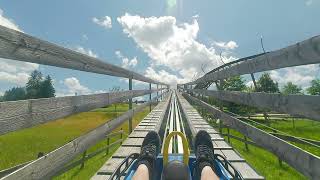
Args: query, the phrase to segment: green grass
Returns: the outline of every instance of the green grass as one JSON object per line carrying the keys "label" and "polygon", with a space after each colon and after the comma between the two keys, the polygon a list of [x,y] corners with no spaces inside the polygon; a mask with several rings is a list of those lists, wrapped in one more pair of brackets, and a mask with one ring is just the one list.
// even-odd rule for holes
{"label": "green grass", "polygon": [[[116,104],[116,112],[125,112],[127,111],[129,107],[128,104],[120,103],[115,104],[111,105],[104,108],[99,108],[91,111],[94,112],[115,112],[115,106]],[[133,103],[133,107],[134,107],[137,105]]]}
{"label": "green grass", "polygon": [[[267,179],[288,179],[292,180],[297,179],[307,179],[306,177],[287,164],[282,161],[282,166],[279,165],[279,161],[277,157],[273,154],[261,148],[255,147],[249,144],[249,151],[246,150],[243,142],[230,138],[232,147],[239,152],[244,159],[262,175]],[[295,119],[295,126],[293,126],[292,118],[286,118],[282,120],[277,119],[271,119],[270,127],[291,135],[320,141],[320,122],[313,121],[306,119]],[[290,143],[301,148],[315,155],[320,157],[320,149],[315,147],[310,146],[297,143]],[[234,130],[230,129],[230,134],[242,138],[244,138],[242,134]],[[249,123],[263,130],[270,132],[270,129],[253,123]],[[255,118],[255,121],[266,124],[262,116]],[[224,129],[224,133],[227,133],[226,129]],[[225,137],[226,142],[228,137]],[[199,108],[198,110],[200,113],[201,111]],[[211,125],[218,126],[213,124]]]}
{"label": "green grass", "polygon": [[[265,150],[249,145],[249,151],[246,150],[244,143],[237,140],[230,138],[231,143],[232,147],[240,153],[243,158],[263,176],[267,179],[287,179],[294,180],[307,179],[307,178],[294,169],[285,163],[283,161],[281,167],[278,160],[278,158],[271,153]],[[243,138],[242,134],[234,130],[230,129],[230,134],[234,135],[235,136]],[[227,139],[225,136],[225,140],[227,141]]]}
{"label": "green grass", "polygon": [[[36,159],[39,152],[47,153],[61,146],[87,132],[119,115],[127,110],[128,106],[126,105],[118,104],[122,112],[115,113],[111,111],[110,107],[104,109],[102,108],[96,111],[87,112],[81,113],[57,120],[53,121],[30,128],[10,133],[0,136],[0,170],[4,169],[32,160]],[[56,178],[57,179],[88,179],[101,167],[108,157],[103,153],[89,160],[85,164],[85,168],[81,169],[81,170],[77,167],[66,173]],[[133,126],[135,127],[149,112],[148,106],[144,111],[136,114],[133,119]],[[88,149],[88,153],[92,152],[106,145],[106,140],[105,140]],[[113,131],[117,133],[122,127],[126,134],[128,133],[128,122],[126,122]],[[115,151],[117,147],[116,146],[110,150]],[[110,143],[114,141],[116,137],[111,139]]]}
{"label": "green grass", "polygon": [[[85,162],[85,167],[82,169],[80,169],[80,165],[63,174],[59,176],[54,178],[55,179],[85,179],[90,179],[100,168],[119,146],[120,145],[118,145],[111,149],[110,153],[107,156],[106,153],[102,153],[92,158]],[[136,114],[133,119],[133,127],[135,127],[149,112],[149,108],[146,108],[145,110],[141,112]],[[107,145],[106,140],[101,142],[90,148],[87,152],[89,153],[104,147]],[[126,132],[124,133],[128,134],[128,122],[124,122],[120,127],[115,130],[115,132],[119,131],[121,128]],[[111,143],[119,139],[119,137],[115,137],[110,139],[110,143]],[[80,156],[76,159],[78,159],[82,156]]]}

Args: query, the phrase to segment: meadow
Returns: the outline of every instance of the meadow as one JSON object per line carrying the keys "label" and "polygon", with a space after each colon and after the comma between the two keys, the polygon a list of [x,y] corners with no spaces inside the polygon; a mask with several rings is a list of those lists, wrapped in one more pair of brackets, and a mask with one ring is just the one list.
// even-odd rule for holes
{"label": "meadow", "polygon": [[[114,105],[104,108],[100,108],[89,112],[85,112],[70,116],[33,127],[10,133],[0,136],[0,170],[6,169],[25,162],[36,159],[39,153],[41,152],[45,154],[63,145],[102,124],[120,115],[129,109],[127,104],[117,104],[117,112],[114,112]],[[54,178],[55,179],[89,179],[103,164],[109,157],[119,146],[119,145],[111,147],[109,154],[102,153],[92,158],[85,162],[85,167],[81,169],[78,166],[65,173]],[[141,112],[136,114],[133,118],[133,128],[149,113],[149,106]],[[107,142],[105,139],[87,150],[87,153],[89,153],[106,146]],[[128,131],[128,122],[126,122],[112,132],[117,132],[121,129],[123,129],[125,134],[123,138],[126,138]],[[118,137],[114,137],[110,139],[110,143],[111,143],[120,138]],[[80,155],[75,160],[81,157]]]}
{"label": "meadow", "polygon": [[[248,145],[250,150],[246,150],[244,142],[231,138],[230,139],[230,144],[235,150],[239,152],[244,159],[262,175],[267,179],[286,179],[290,180],[301,179],[309,179],[306,177],[284,162],[282,162],[280,166],[279,159],[275,155],[261,148],[250,145]],[[320,141],[320,122],[312,121],[307,119],[295,118],[294,127],[293,125],[292,118],[274,119],[273,120],[271,116],[270,121],[270,127],[288,134],[291,135]],[[320,149],[315,147],[310,146],[297,143],[290,143],[301,148],[315,155],[320,156]],[[229,133],[232,135],[243,139],[244,137],[241,133],[235,130],[230,129]],[[263,116],[253,119],[256,121],[261,123],[265,123]],[[258,125],[252,124],[261,129],[267,131],[271,132],[269,129]],[[227,129],[224,127],[222,133],[227,134]],[[211,126],[212,125],[217,128],[219,126],[216,124],[211,122]],[[228,139],[225,135],[225,138],[226,143]]]}

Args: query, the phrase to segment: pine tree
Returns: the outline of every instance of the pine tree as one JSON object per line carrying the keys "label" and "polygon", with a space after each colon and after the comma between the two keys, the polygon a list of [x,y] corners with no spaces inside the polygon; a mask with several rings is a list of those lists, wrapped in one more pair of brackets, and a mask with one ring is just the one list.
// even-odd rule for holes
{"label": "pine tree", "polygon": [[257,91],[260,92],[275,93],[279,92],[279,90],[278,83],[272,80],[269,73],[264,73],[260,78],[257,83]]}
{"label": "pine tree", "polygon": [[308,88],[307,91],[310,95],[320,95],[320,79],[315,79],[311,81],[311,87]]}
{"label": "pine tree", "polygon": [[6,91],[5,92],[3,97],[3,101],[11,101],[22,100],[26,99],[26,92],[24,88],[22,87],[15,87]]}
{"label": "pine tree", "polygon": [[42,73],[40,71],[34,70],[31,74],[28,81],[26,85],[27,97],[29,99],[33,99],[41,97],[41,94],[40,90],[43,79]]}
{"label": "pine tree", "polygon": [[54,89],[51,77],[49,75],[47,76],[46,76],[45,80],[41,83],[40,90],[40,98],[44,98],[55,97],[55,89]]}
{"label": "pine tree", "polygon": [[293,94],[302,94],[302,88],[296,85],[291,82],[289,82],[283,87],[282,92],[282,93],[286,95]]}

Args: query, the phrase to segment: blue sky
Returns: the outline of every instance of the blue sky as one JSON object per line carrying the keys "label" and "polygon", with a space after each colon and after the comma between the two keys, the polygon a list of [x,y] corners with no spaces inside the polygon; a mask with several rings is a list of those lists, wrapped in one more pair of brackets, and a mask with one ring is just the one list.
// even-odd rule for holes
{"label": "blue sky", "polygon": [[[94,56],[104,61],[131,69],[152,78],[172,84],[186,82],[221,64],[220,53],[225,61],[231,61],[238,58],[255,54],[261,53],[260,39],[262,35],[266,51],[278,49],[320,34],[320,25],[317,21],[320,16],[320,0],[284,0],[280,1],[272,0],[265,1],[257,0],[203,0],[199,1],[185,0],[165,0],[161,1],[149,0],[132,1],[72,0],[65,1],[61,0],[50,1],[38,0],[23,1],[19,0],[0,1],[0,24],[15,28],[26,33],[71,49]],[[127,85],[126,81],[120,78],[40,65],[33,65],[0,59],[0,94],[11,87],[22,86],[28,78],[28,73],[35,69],[40,69],[45,75],[49,75],[53,78],[58,95],[84,94],[102,92],[116,86],[126,89]],[[305,88],[312,79],[320,76],[318,64],[304,67],[290,68],[270,72],[273,78],[282,85],[290,80]],[[146,84],[136,82],[133,89],[145,88]],[[249,78],[246,83],[250,84]]]}

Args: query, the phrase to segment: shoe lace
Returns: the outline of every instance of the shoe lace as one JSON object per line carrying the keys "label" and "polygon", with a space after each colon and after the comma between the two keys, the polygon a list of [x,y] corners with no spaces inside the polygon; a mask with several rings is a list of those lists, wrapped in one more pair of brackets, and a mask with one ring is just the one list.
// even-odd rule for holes
{"label": "shoe lace", "polygon": [[142,146],[142,151],[141,152],[146,155],[150,156],[154,156],[156,153],[156,146],[153,144],[149,144],[145,145],[143,148]]}
{"label": "shoe lace", "polygon": [[214,160],[213,153],[212,149],[210,148],[206,145],[198,145],[197,152],[197,156],[199,157],[199,161],[201,159],[205,159],[211,161],[213,161]]}

